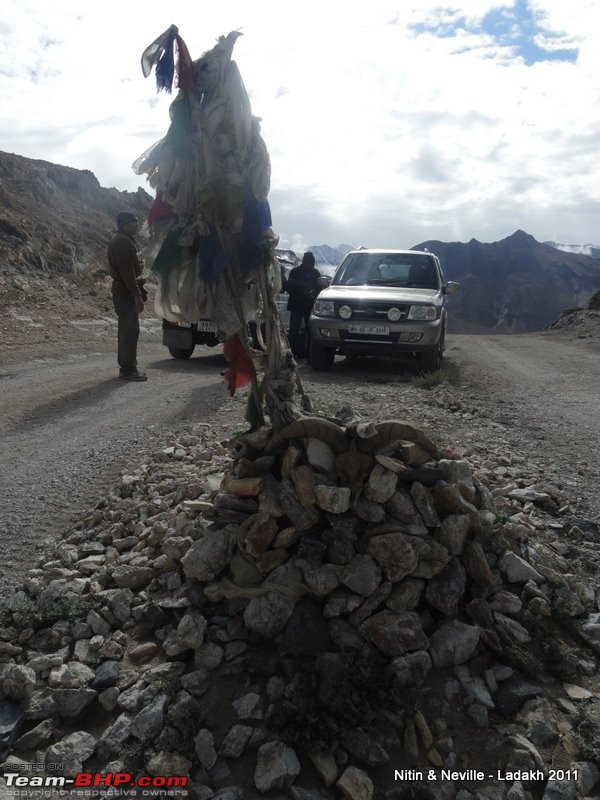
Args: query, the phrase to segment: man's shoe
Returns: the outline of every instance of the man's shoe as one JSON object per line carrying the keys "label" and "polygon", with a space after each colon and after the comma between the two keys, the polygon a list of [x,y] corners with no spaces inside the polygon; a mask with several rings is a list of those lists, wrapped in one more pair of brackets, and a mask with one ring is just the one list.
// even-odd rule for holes
{"label": "man's shoe", "polygon": [[125,373],[120,373],[120,378],[131,381],[141,382],[147,380],[147,374],[136,371]]}

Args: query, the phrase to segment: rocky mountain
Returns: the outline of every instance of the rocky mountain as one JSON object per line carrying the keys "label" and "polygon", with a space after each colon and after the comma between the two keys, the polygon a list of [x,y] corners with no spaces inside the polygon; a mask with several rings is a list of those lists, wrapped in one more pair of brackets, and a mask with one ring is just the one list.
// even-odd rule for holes
{"label": "rocky mountain", "polygon": [[513,333],[539,330],[556,318],[565,308],[586,305],[593,294],[600,286],[600,264],[591,257],[562,251],[537,241],[530,235],[520,230],[505,239],[492,243],[482,243],[473,238],[469,243],[428,241],[416,245],[413,249],[428,249],[440,258],[448,279],[461,282],[460,292],[451,298],[452,332],[486,332]]}
{"label": "rocky mountain", "polygon": [[0,268],[13,267],[50,273],[74,273],[89,267],[105,266],[107,242],[115,228],[115,215],[122,210],[129,210],[144,217],[152,204],[152,197],[141,188],[135,194],[102,187],[93,173],[87,170],[79,170],[0,151]]}
{"label": "rocky mountain", "polygon": [[[133,193],[102,187],[92,172],[0,152],[0,278],[20,273],[22,278],[45,281],[48,274],[87,280],[105,267],[105,245],[115,227],[115,217],[119,210],[131,210],[145,218],[153,198],[141,188]],[[576,246],[541,243],[520,230],[505,239],[489,244],[472,239],[469,243],[429,241],[416,245],[414,249],[427,248],[441,257],[448,278],[461,282],[461,291],[451,299],[451,329],[455,332],[521,332],[541,329],[556,319],[565,309],[588,304],[590,298],[600,287],[600,260],[594,257],[600,250],[590,245],[590,255],[566,251]],[[330,276],[352,245],[341,244],[336,247],[324,244],[307,247],[315,254],[318,270]],[[280,250],[279,254],[289,268],[297,263],[301,254]]]}
{"label": "rocky mountain", "polygon": [[344,256],[355,247],[347,244],[341,244],[336,247],[332,247],[325,244],[323,245],[313,245],[308,248],[315,256],[317,269],[324,275],[332,275]]}

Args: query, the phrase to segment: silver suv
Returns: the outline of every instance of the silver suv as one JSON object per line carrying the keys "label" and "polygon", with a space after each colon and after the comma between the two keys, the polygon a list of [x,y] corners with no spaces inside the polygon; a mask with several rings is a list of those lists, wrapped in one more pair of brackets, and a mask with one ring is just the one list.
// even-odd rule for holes
{"label": "silver suv", "polygon": [[310,364],[317,371],[331,368],[336,353],[354,356],[406,356],[412,353],[423,372],[437,371],[441,366],[447,322],[447,295],[457,292],[460,284],[445,279],[439,260],[433,253],[419,251],[362,249],[349,252],[337,269],[329,287],[318,294],[310,319]]}

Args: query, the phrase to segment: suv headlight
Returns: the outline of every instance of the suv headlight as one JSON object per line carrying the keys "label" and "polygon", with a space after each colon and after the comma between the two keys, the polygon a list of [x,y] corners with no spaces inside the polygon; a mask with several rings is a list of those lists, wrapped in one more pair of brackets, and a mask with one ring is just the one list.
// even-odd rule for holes
{"label": "suv headlight", "polygon": [[313,312],[316,316],[329,317],[335,317],[335,311],[334,302],[331,300],[323,300],[317,298],[313,306]]}
{"label": "suv headlight", "polygon": [[412,305],[409,311],[407,319],[412,320],[424,320],[428,321],[437,319],[438,315],[438,307],[434,305]]}

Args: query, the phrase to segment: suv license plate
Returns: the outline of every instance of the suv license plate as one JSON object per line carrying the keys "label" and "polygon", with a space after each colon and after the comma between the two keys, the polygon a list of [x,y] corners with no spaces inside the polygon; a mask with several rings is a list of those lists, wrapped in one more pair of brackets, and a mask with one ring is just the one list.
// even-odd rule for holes
{"label": "suv license plate", "polygon": [[216,329],[213,323],[209,321],[202,321],[202,320],[197,323],[197,330],[203,332],[215,332]]}
{"label": "suv license plate", "polygon": [[355,324],[350,324],[348,327],[348,332],[356,334],[381,335],[390,335],[390,330],[389,326],[381,325]]}

